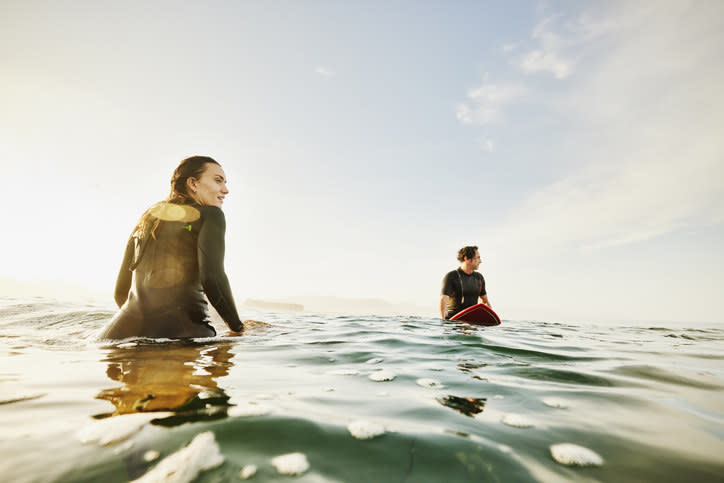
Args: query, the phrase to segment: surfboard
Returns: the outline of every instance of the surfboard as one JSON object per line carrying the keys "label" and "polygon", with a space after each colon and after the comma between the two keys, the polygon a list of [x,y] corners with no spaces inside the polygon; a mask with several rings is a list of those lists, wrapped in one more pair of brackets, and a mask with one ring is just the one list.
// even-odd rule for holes
{"label": "surfboard", "polygon": [[491,308],[484,304],[480,303],[459,312],[450,318],[450,320],[456,320],[478,325],[491,326],[499,325],[501,322],[499,317]]}

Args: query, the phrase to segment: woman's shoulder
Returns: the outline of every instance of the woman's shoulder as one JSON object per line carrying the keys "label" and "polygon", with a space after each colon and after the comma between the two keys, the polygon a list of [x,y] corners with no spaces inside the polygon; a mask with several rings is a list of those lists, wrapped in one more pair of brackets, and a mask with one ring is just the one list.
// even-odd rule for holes
{"label": "woman's shoulder", "polygon": [[225,225],[225,217],[224,213],[221,208],[215,206],[207,205],[200,205],[194,204],[193,206],[198,209],[201,215],[201,219],[204,223],[209,222],[218,224]]}

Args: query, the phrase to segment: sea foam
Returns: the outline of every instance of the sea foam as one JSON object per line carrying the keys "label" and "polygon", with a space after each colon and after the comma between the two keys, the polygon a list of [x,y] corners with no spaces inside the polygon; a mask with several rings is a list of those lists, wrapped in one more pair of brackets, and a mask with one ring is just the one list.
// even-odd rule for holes
{"label": "sea foam", "polygon": [[254,404],[247,403],[234,406],[228,409],[228,415],[231,417],[239,417],[260,416],[268,414],[272,411],[271,407],[261,404]]}
{"label": "sea foam", "polygon": [[599,466],[603,464],[603,459],[598,454],[587,448],[573,444],[567,443],[552,445],[550,448],[551,454],[554,460],[561,464],[569,466]]}
{"label": "sea foam", "polygon": [[514,414],[504,414],[500,421],[509,426],[519,428],[527,428],[533,426],[533,424],[531,420],[524,416],[519,414]]}
{"label": "sea foam", "polygon": [[382,425],[363,420],[358,420],[350,423],[347,427],[351,435],[358,439],[370,439],[384,434],[386,429]]}
{"label": "sea foam", "polygon": [[272,464],[280,474],[289,475],[301,475],[309,469],[309,464],[305,455],[297,452],[278,456],[271,460]]}
{"label": "sea foam", "polygon": [[166,457],[151,470],[133,483],[165,482],[170,483],[184,483],[192,481],[202,471],[214,468],[222,464],[224,460],[214,436],[213,432],[208,431],[198,434],[189,445]]}
{"label": "sea foam", "polygon": [[426,378],[421,378],[416,381],[419,386],[430,388],[444,388],[444,385],[438,381],[434,379]]}
{"label": "sea foam", "polygon": [[545,398],[541,401],[546,405],[553,408],[563,409],[568,408],[568,403],[564,400],[556,398]]}
{"label": "sea foam", "polygon": [[385,370],[380,370],[369,375],[369,379],[373,381],[379,382],[388,381],[392,381],[396,376],[395,374],[389,371]]}
{"label": "sea foam", "polygon": [[166,417],[173,414],[169,413],[152,412],[154,413],[136,413],[112,417],[96,421],[82,428],[77,434],[78,439],[84,444],[96,442],[102,446],[111,445],[125,440],[142,429],[145,424],[154,419]]}

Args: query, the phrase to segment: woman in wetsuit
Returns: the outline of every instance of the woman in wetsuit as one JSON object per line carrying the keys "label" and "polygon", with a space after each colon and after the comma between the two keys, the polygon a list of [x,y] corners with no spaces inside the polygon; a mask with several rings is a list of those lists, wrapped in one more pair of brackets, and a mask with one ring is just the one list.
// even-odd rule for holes
{"label": "woman in wetsuit", "polygon": [[115,288],[115,300],[120,309],[100,337],[107,339],[121,339],[131,337],[170,338],[210,337],[217,334],[210,323],[206,299],[210,302],[235,335],[244,328],[238,315],[224,267],[225,233],[225,219],[221,206],[228,191],[224,171],[214,159],[201,156],[193,156],[182,161],[173,173],[170,194],[166,200],[154,205],[144,213],[129,238]]}

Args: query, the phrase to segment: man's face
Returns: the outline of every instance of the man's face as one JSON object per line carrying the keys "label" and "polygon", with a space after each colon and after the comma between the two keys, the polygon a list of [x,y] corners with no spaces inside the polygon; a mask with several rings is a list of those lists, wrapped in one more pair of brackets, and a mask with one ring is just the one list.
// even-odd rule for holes
{"label": "man's face", "polygon": [[477,270],[481,262],[481,258],[477,249],[474,256],[472,259],[469,259],[473,270]]}

